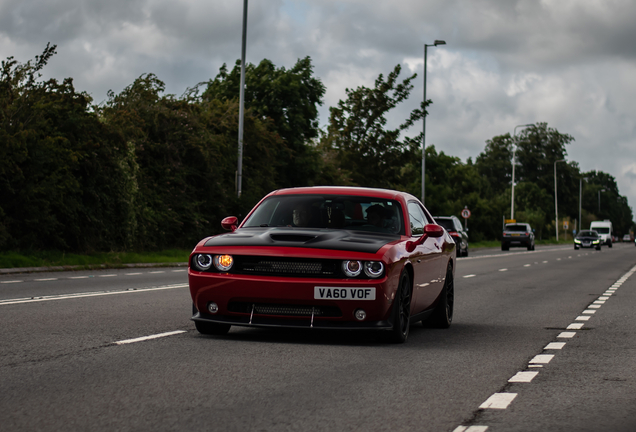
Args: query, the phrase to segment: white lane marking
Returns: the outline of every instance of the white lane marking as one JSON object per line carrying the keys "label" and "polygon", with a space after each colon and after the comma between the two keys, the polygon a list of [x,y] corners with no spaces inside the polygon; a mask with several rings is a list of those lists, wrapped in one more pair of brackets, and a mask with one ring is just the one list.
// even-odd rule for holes
{"label": "white lane marking", "polygon": [[573,256],[568,256],[568,259],[571,259],[572,257]]}
{"label": "white lane marking", "polygon": [[140,272],[136,272],[134,273],[127,273],[124,275],[139,275],[144,274]]}
{"label": "white lane marking", "polygon": [[573,323],[569,325],[568,324],[567,330],[576,330],[581,329],[584,325],[584,323]]}
{"label": "white lane marking", "polygon": [[17,283],[24,282],[21,280],[12,280],[8,281],[4,281],[0,282],[0,283],[4,284]]}
{"label": "white lane marking", "polygon": [[559,338],[573,338],[576,334],[576,332],[562,332],[556,337]]}
{"label": "white lane marking", "polygon": [[477,276],[474,274],[471,274],[463,276],[463,278],[471,278]]}
{"label": "white lane marking", "polygon": [[524,267],[529,267],[532,265],[530,264],[525,264]]}
{"label": "white lane marking", "polygon": [[495,393],[489,397],[486,401],[481,404],[479,408],[482,409],[506,409],[508,406],[514,399],[518,395],[515,393]]}
{"label": "white lane marking", "polygon": [[565,342],[552,342],[550,343],[544,347],[544,350],[553,349],[557,349],[559,350],[563,348],[566,344]]}
{"label": "white lane marking", "polygon": [[425,287],[430,285],[430,283],[424,283],[420,284],[416,284],[420,287]]}
{"label": "white lane marking", "polygon": [[[561,259],[562,258],[557,258],[557,261],[560,261]],[[580,255],[579,254],[579,256],[580,256]]]}
{"label": "white lane marking", "polygon": [[561,251],[571,249],[568,247],[566,248],[556,248],[544,249],[536,251],[511,252],[509,253],[478,256],[466,257],[462,258],[462,261],[474,259],[493,258],[499,258],[505,256],[525,254],[532,254],[548,252]]}
{"label": "white lane marking", "polygon": [[119,291],[109,291],[85,293],[81,293],[60,295],[36,297],[27,299],[16,299],[0,300],[0,306],[14,304],[28,303],[78,298],[124,294],[173,289],[189,287],[187,283],[183,284],[168,285],[159,287],[130,289]]}
{"label": "white lane marking", "polygon": [[114,274],[109,274],[107,275],[101,275],[97,277],[114,277],[118,275]]}
{"label": "white lane marking", "polygon": [[172,272],[185,272],[188,270],[182,269],[178,270],[172,270]]}
{"label": "white lane marking", "polygon": [[514,382],[518,383],[525,382],[531,382],[533,378],[537,375],[538,375],[538,372],[534,371],[523,371],[519,372],[508,380],[508,382],[514,383]]}
{"label": "white lane marking", "polygon": [[533,359],[531,359],[529,363],[532,364],[546,364],[550,362],[554,356],[553,354],[538,354],[540,355],[536,355]]}
{"label": "white lane marking", "polygon": [[34,281],[49,281],[58,280],[58,278],[43,278],[39,279],[34,279]]}
{"label": "white lane marking", "polygon": [[136,338],[113,342],[115,344],[120,345],[127,344],[144,341],[160,338],[169,336],[177,334],[185,333],[185,330],[178,330],[180,331],[175,331],[158,334],[152,335]]}
{"label": "white lane marking", "polygon": [[592,303],[594,304],[601,305],[605,303],[607,301],[603,300],[597,300]]}
{"label": "white lane marking", "polygon": [[589,308],[594,309],[598,309],[602,306],[598,304],[592,304],[587,307]]}
{"label": "white lane marking", "polygon": [[454,432],[486,432],[488,428],[488,426],[458,426],[457,428],[452,431]]}
{"label": "white lane marking", "polygon": [[165,273],[165,271],[152,271],[148,273],[152,274],[156,274]]}
{"label": "white lane marking", "polygon": [[602,296],[597,299],[599,300],[608,300],[609,298],[610,297]]}
{"label": "white lane marking", "polygon": [[543,261],[543,263],[548,263],[548,261]]}
{"label": "white lane marking", "polygon": [[594,310],[585,310],[581,313],[586,314],[594,314],[597,312]]}
{"label": "white lane marking", "polygon": [[588,316],[579,316],[574,320],[579,321],[587,321],[592,317]]}
{"label": "white lane marking", "polygon": [[498,270],[501,272],[504,272],[508,270],[507,268],[503,268]]}
{"label": "white lane marking", "polygon": [[529,364],[528,367],[531,368],[543,368],[543,365],[533,364]]}
{"label": "white lane marking", "polygon": [[76,276],[72,277],[69,277],[69,279],[85,279],[90,277],[88,276]]}

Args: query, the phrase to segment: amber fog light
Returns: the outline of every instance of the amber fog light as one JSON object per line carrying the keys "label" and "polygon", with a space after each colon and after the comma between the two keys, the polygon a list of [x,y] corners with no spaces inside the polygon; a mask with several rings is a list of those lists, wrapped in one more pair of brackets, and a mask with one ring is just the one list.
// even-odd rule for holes
{"label": "amber fog light", "polygon": [[223,271],[225,272],[230,270],[233,264],[233,257],[230,255],[218,255],[214,256],[214,265],[219,271]]}
{"label": "amber fog light", "polygon": [[356,319],[360,321],[363,321],[366,317],[366,313],[365,311],[361,309],[357,309],[354,314]]}
{"label": "amber fog light", "polygon": [[217,313],[219,309],[217,304],[213,302],[209,302],[207,306],[208,311],[212,314],[216,314]]}

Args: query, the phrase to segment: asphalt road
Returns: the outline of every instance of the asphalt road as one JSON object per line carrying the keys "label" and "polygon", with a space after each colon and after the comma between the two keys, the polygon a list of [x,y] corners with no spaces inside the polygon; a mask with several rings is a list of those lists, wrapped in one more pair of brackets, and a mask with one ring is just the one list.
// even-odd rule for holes
{"label": "asphalt road", "polygon": [[615,244],[612,249],[575,251],[570,247],[538,247],[533,253],[520,249],[471,251],[471,256],[457,260],[455,321],[449,330],[437,330],[414,325],[406,345],[383,344],[371,333],[266,330],[233,327],[226,337],[199,336],[189,318],[191,309],[186,272],[176,268],[16,274],[0,276],[0,431],[159,431],[192,430],[253,431],[620,431],[636,431],[636,274],[636,248],[631,244]]}

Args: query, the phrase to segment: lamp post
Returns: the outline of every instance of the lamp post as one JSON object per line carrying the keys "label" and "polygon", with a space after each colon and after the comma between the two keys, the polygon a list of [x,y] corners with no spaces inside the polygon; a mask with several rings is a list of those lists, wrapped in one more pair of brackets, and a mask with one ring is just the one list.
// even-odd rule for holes
{"label": "lamp post", "polygon": [[[421,177],[422,175],[421,184],[421,201],[425,206],[425,146],[426,124],[426,115],[424,115],[423,120],[423,127],[422,150],[422,158]],[[426,98],[426,89],[427,67],[427,48],[430,46],[446,45],[446,42],[442,40],[435,40],[433,44],[424,44],[424,74],[423,79],[424,87],[423,85],[424,108],[425,110]]]}
{"label": "lamp post", "polygon": [[238,142],[238,152],[237,175],[237,197],[240,198],[242,190],[242,169],[243,147],[244,112],[244,99],[245,77],[246,38],[247,22],[248,0],[244,0],[243,11],[242,34],[241,63],[240,88],[239,97],[239,119]]}
{"label": "lamp post", "polygon": [[599,215],[598,217],[600,218],[601,205],[600,196],[601,192],[606,192],[606,190],[605,188],[598,190],[598,211]]}
{"label": "lamp post", "polygon": [[512,168],[512,178],[511,209],[511,219],[514,219],[514,199],[515,177],[515,167],[516,143],[517,139],[516,132],[517,128],[522,127],[526,127],[535,126],[532,124],[525,124],[523,125],[519,125],[515,126],[513,133],[513,145]]}
{"label": "lamp post", "polygon": [[558,243],[558,213],[557,192],[557,177],[556,164],[559,162],[565,162],[565,158],[560,160],[556,160],[554,163],[554,173],[555,195],[555,219],[556,239]]}
{"label": "lamp post", "polygon": [[582,181],[584,178],[587,182],[587,178],[580,177],[580,183],[579,202],[579,209],[578,226],[579,224],[578,231],[580,232],[582,229],[581,213],[582,211]]}

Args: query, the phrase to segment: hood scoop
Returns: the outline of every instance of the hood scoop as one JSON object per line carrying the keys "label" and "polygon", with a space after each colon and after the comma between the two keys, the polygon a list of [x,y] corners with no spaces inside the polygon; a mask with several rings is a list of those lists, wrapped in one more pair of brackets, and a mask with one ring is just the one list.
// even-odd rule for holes
{"label": "hood scoop", "polygon": [[317,236],[313,235],[295,234],[270,234],[270,238],[275,241],[290,242],[300,242],[304,243],[315,239]]}

